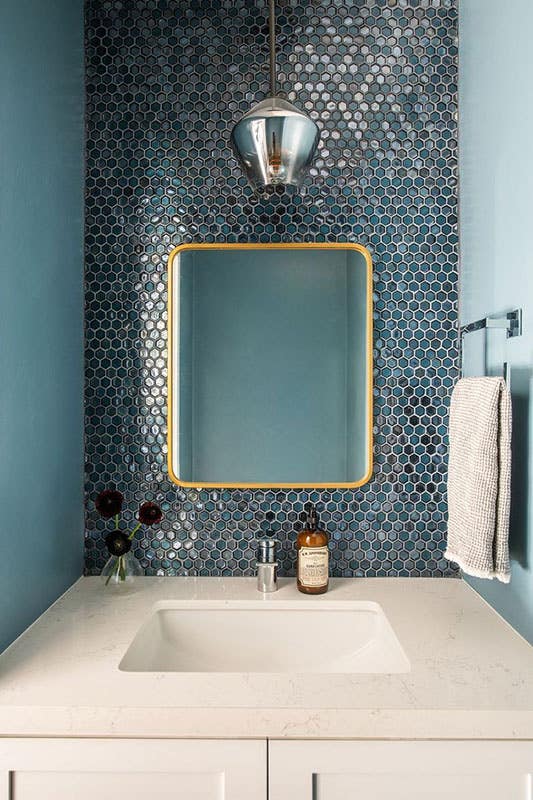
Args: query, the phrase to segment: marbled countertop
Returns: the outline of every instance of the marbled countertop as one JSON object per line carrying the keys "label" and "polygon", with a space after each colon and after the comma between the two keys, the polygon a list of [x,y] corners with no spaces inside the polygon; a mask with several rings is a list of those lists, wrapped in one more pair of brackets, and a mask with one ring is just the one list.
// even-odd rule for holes
{"label": "marbled countertop", "polygon": [[253,578],[141,578],[137,592],[121,595],[105,590],[99,578],[82,578],[0,656],[0,735],[55,736],[370,738],[533,738],[533,649],[464,582],[456,579],[332,579],[327,595],[308,597],[297,592],[294,579],[281,580],[279,592],[268,596],[269,602],[299,602],[307,604],[353,600],[375,601],[382,606],[411,663],[411,672],[396,674],[345,674],[315,675],[124,672],[117,668],[135,633],[159,601],[262,601]]}

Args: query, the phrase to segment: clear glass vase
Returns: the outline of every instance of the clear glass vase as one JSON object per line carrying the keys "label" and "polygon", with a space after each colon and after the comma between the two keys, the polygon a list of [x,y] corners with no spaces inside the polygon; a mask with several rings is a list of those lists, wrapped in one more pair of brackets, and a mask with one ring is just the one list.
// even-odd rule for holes
{"label": "clear glass vase", "polygon": [[133,588],[136,578],[144,575],[144,571],[139,562],[131,552],[127,552],[121,555],[111,555],[102,570],[101,577],[106,587],[119,588]]}

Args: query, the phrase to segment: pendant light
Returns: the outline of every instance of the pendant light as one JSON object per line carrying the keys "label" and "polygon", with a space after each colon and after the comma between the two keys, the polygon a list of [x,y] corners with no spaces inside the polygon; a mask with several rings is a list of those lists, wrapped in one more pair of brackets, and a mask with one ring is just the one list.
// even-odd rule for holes
{"label": "pendant light", "polygon": [[319,140],[319,130],[314,121],[290,103],[277,96],[275,22],[275,0],[268,0],[269,4],[270,93],[268,97],[251,108],[234,127],[231,134],[231,143],[236,156],[250,184],[256,189],[272,186],[283,185],[299,187],[303,181],[312,163]]}

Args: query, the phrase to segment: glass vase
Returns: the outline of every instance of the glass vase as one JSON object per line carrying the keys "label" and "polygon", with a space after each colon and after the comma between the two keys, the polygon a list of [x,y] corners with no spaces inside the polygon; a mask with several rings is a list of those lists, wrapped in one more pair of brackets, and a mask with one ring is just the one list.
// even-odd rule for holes
{"label": "glass vase", "polygon": [[106,587],[119,588],[133,588],[136,578],[144,575],[144,571],[139,562],[130,551],[121,555],[111,555],[102,570],[101,577]]}

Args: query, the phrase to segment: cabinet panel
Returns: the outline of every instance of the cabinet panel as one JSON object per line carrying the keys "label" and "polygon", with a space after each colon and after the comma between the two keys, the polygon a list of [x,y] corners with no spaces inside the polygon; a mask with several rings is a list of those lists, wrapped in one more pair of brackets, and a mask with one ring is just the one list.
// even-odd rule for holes
{"label": "cabinet panel", "polygon": [[41,800],[48,798],[55,800],[95,800],[95,798],[128,798],[128,800],[146,800],[153,797],[159,800],[175,800],[179,796],[183,796],[190,800],[224,800],[224,781],[223,774],[219,772],[209,772],[192,774],[167,772],[163,773],[124,773],[119,771],[106,773],[88,772],[39,772],[15,771],[11,777],[11,800]]}
{"label": "cabinet panel", "polygon": [[437,772],[433,775],[406,775],[384,774],[378,775],[369,773],[360,775],[321,774],[316,777],[314,783],[314,794],[310,795],[314,800],[334,800],[351,797],[367,800],[406,800],[456,800],[474,800],[478,798],[485,800],[502,800],[502,798],[517,798],[529,800],[529,796],[523,793],[525,787],[523,776],[512,776],[510,781],[507,776],[499,776],[494,780],[491,776],[471,775],[450,775]]}
{"label": "cabinet panel", "polygon": [[171,740],[21,739],[0,741],[0,800],[43,800],[48,797],[57,800],[115,800],[119,796],[131,800],[174,800],[181,798],[196,800],[266,800],[266,745],[265,741]]}
{"label": "cabinet panel", "polygon": [[363,742],[325,741],[272,741],[270,745],[269,774],[269,800],[368,800],[424,800],[436,800],[532,800],[533,742]]}

